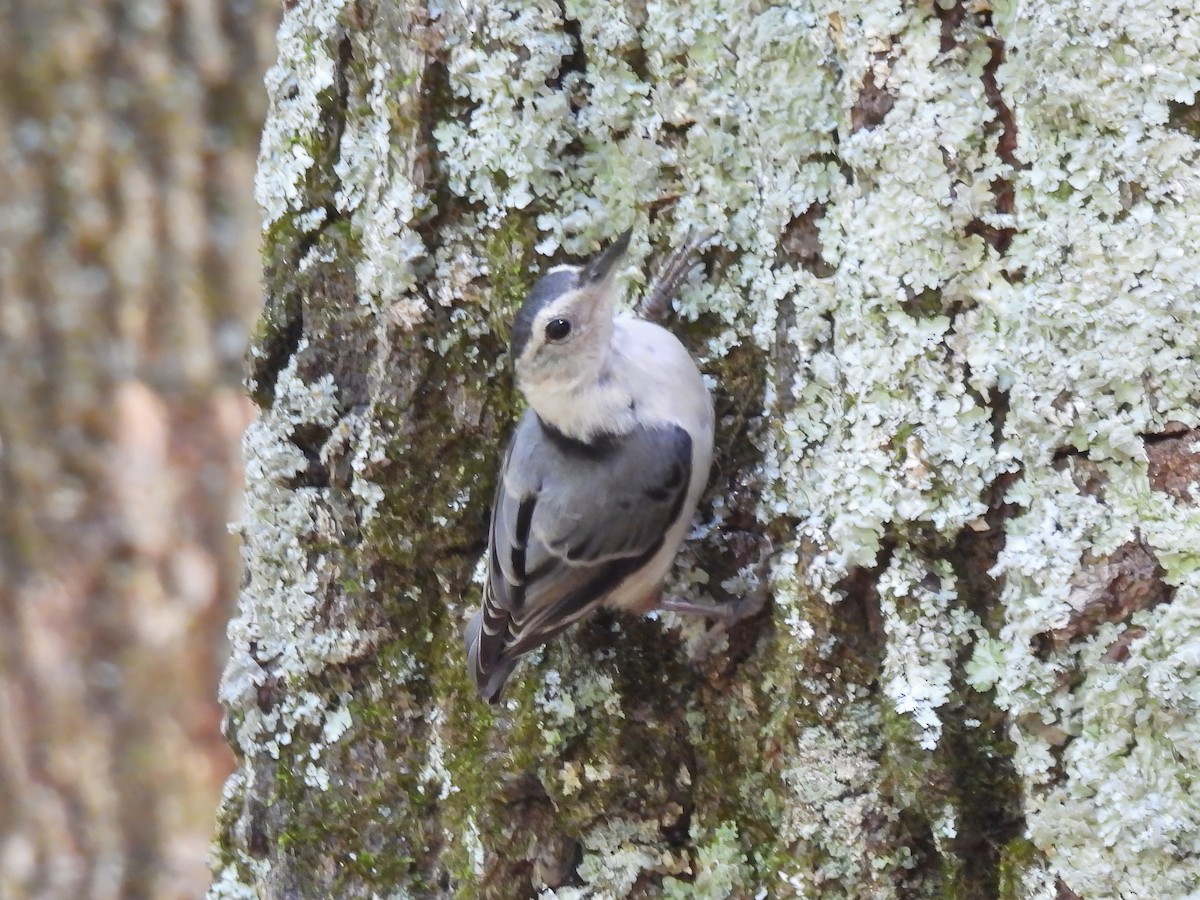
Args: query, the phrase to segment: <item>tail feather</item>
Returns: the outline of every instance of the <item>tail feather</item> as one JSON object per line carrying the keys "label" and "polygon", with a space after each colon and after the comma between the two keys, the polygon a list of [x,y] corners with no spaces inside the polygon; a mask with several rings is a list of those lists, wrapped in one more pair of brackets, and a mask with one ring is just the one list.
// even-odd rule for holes
{"label": "tail feather", "polygon": [[500,700],[507,681],[518,660],[501,655],[486,671],[480,659],[480,642],[483,619],[483,611],[475,613],[468,625],[465,634],[468,668],[482,699],[489,704],[496,704]]}

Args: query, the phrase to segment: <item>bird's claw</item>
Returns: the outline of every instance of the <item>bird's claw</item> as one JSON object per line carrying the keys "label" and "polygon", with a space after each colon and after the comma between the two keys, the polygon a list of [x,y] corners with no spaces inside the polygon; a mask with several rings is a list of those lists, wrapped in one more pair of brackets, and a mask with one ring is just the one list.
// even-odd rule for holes
{"label": "bird's claw", "polygon": [[671,597],[662,597],[657,605],[658,609],[683,615],[702,615],[716,620],[714,625],[707,630],[695,647],[694,654],[697,658],[703,658],[719,638],[740,622],[756,616],[763,611],[769,598],[769,564],[773,551],[773,545],[769,537],[762,535],[765,546],[755,567],[756,576],[754,588],[741,597],[736,597],[719,584],[711,584],[708,591],[720,602],[708,603]]}
{"label": "bird's claw", "polygon": [[679,285],[694,271],[701,265],[695,253],[716,235],[715,231],[702,231],[697,235],[696,229],[689,229],[682,246],[673,252],[657,276],[640,304],[640,311],[643,317],[652,321],[657,321],[666,317]]}

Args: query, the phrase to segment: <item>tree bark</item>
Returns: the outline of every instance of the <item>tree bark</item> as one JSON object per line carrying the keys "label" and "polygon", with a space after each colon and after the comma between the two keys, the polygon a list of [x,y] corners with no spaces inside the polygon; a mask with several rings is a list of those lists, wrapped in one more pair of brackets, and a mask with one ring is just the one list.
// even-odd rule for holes
{"label": "tree bark", "polygon": [[[256,191],[264,212],[267,308],[254,341],[252,387],[262,415],[247,433],[249,496],[242,532],[247,570],[222,689],[239,768],[225,788],[212,896],[779,897],[1183,897],[1200,876],[1197,608],[1197,270],[1188,257],[1200,237],[1195,92],[1200,85],[1199,16],[1156,3],[1099,22],[1075,5],[920,4],[790,9],[764,4],[385,4],[310,0],[289,5],[281,30]],[[504,353],[510,318],[539,272],[634,227],[630,296],[689,230],[713,230],[719,243],[679,299],[677,330],[712,377],[718,405],[718,466],[671,588],[690,596],[751,590],[762,535],[772,539],[769,612],[713,640],[695,623],[595,616],[517,670],[505,702],[494,711],[478,701],[464,668],[461,629],[478,599],[487,517],[499,455],[519,408]]]}
{"label": "tree bark", "polygon": [[207,883],[213,807],[233,762],[219,735],[220,709],[213,698],[225,653],[223,633],[238,583],[237,552],[225,524],[235,517],[242,468],[237,443],[252,411],[239,385],[246,333],[259,305],[256,211],[250,195],[258,130],[267,104],[260,82],[277,15],[274,4],[200,1],[178,4],[17,0],[0,7],[0,536],[0,897],[11,898],[195,897]]}

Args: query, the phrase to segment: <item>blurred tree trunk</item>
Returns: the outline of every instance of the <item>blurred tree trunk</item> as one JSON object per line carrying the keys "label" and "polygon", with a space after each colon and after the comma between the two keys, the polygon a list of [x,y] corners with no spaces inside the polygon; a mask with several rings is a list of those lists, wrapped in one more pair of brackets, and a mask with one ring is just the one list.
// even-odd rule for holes
{"label": "blurred tree trunk", "polygon": [[[1193,94],[1200,83],[1196,17],[1164,4],[1099,24],[1073,4],[864,4],[852,9],[741,3],[390,3],[299,0],[285,13],[256,183],[264,218],[267,305],[252,347],[252,389],[262,414],[247,434],[246,576],[221,691],[239,767],[226,786],[212,897],[1049,897],[1182,896],[1198,882],[1197,614],[1196,367],[1200,188]],[[716,581],[735,594],[749,590],[760,534],[772,537],[769,611],[705,646],[699,624],[595,617],[518,669],[501,708],[483,707],[466,677],[460,631],[475,604],[495,467],[518,408],[504,353],[510,319],[538,272],[634,226],[632,292],[690,229],[715,231],[719,244],[680,297],[678,330],[714,380],[719,416],[718,467],[672,589],[699,597]]]}
{"label": "blurred tree trunk", "polygon": [[246,331],[259,305],[256,211],[250,193],[259,126],[267,103],[260,81],[278,12],[276,3],[212,0],[170,4],[125,0],[95,3],[17,0],[0,6],[0,527],[0,896],[7,898],[193,897],[204,887],[213,805],[232,763],[218,733],[219,711],[213,698],[223,657],[225,619],[240,576],[227,521],[236,518],[241,468],[238,439],[252,412],[240,389]]}

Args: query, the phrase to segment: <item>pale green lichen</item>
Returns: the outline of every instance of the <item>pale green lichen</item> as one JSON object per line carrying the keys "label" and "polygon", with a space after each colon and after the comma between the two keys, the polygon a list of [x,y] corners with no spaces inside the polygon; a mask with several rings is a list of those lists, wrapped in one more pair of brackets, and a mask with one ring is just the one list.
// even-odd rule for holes
{"label": "pale green lichen", "polygon": [[[1032,719],[1038,726],[1018,730],[1017,765],[1026,782],[1030,836],[1075,889],[1104,896],[1127,884],[1170,897],[1200,878],[1200,843],[1196,836],[1200,813],[1192,776],[1200,765],[1200,729],[1195,725],[1200,685],[1200,600],[1194,565],[1174,566],[1180,552],[1191,554],[1200,520],[1195,508],[1149,492],[1144,464],[1102,462],[1108,481],[1105,504],[1076,492],[1069,479],[1054,478],[1059,493],[1029,504],[1029,512],[1012,523],[1010,540],[996,567],[1006,575],[1007,616],[999,640],[977,650],[971,665],[977,682],[995,685],[997,700],[1017,721]],[[1172,602],[1135,614],[1128,624],[1105,624],[1087,638],[1044,659],[1030,652],[1032,638],[1059,627],[1096,592],[1079,557],[1084,547],[1103,555],[1128,541],[1137,529],[1166,562],[1167,582],[1178,586]],[[1130,657],[1120,664],[1106,659],[1106,653],[1128,627],[1145,628],[1145,636],[1129,643]],[[1061,689],[1064,672],[1083,672],[1083,681],[1068,692]]]}
{"label": "pale green lichen", "polygon": [[226,865],[215,874],[206,896],[212,900],[259,900],[260,895],[257,889],[251,884],[246,883],[235,867]]}
{"label": "pale green lichen", "polygon": [[418,790],[423,794],[427,794],[443,801],[459,789],[454,782],[453,776],[446,763],[446,747],[444,733],[447,717],[443,711],[434,709],[428,716],[430,726],[429,733],[430,737],[426,750],[426,759],[419,776]]}
{"label": "pale green lichen", "polygon": [[509,209],[524,209],[537,197],[546,197],[562,169],[565,149],[571,140],[571,117],[566,95],[547,84],[558,76],[564,59],[571,54],[570,39],[564,34],[557,4],[543,1],[502,8],[491,3],[443,8],[439,23],[446,33],[447,67],[451,91],[469,110],[462,120],[449,118],[438,124],[434,133],[451,190],[458,196],[486,206],[493,227]]}
{"label": "pale green lichen", "polygon": [[[243,588],[239,610],[227,629],[232,653],[222,680],[221,700],[230,706],[247,711],[239,726],[239,742],[248,750],[262,728],[269,732],[275,726],[257,708],[252,696],[266,681],[269,670],[286,681],[298,681],[329,664],[343,662],[360,655],[373,636],[350,625],[335,632],[318,626],[316,613],[324,601],[321,594],[323,579],[328,578],[320,554],[313,555],[310,549],[314,535],[335,544],[340,540],[321,487],[295,487],[291,481],[308,467],[308,460],[295,438],[301,429],[313,426],[330,428],[338,416],[332,376],[325,375],[312,384],[302,381],[296,373],[296,356],[276,379],[273,405],[248,427],[244,440],[246,463],[245,515],[238,527],[248,565],[248,581]],[[307,720],[311,711],[298,697],[289,698],[295,709],[270,713]],[[297,353],[303,353],[307,345],[302,342]]]}
{"label": "pale green lichen", "polygon": [[432,199],[416,177],[422,149],[416,124],[421,116],[421,98],[418,83],[423,62],[419,49],[404,44],[398,52],[383,53],[370,36],[356,31],[351,40],[357,78],[351,79],[348,106],[357,113],[348,117],[339,142],[339,156],[333,170],[339,180],[335,200],[338,209],[348,214],[362,244],[355,271],[360,301],[387,315],[385,320],[412,327],[422,320],[426,306],[417,293],[417,265],[428,252],[414,225],[432,207]]}
{"label": "pale green lichen", "polygon": [[[1004,439],[1024,466],[1023,480],[1008,494],[1024,511],[1007,525],[1008,540],[994,572],[1004,580],[1005,622],[997,640],[977,648],[968,672],[978,687],[995,686],[997,702],[1019,723],[1017,765],[1026,782],[1030,834],[1066,883],[1083,896],[1179,895],[1200,878],[1199,814],[1192,777],[1200,761],[1194,699],[1200,692],[1195,653],[1185,648],[1200,646],[1195,558],[1200,526],[1194,508],[1150,492],[1140,434],[1157,432],[1169,419],[1195,424],[1200,381],[1192,358],[1200,330],[1194,311],[1200,288],[1191,250],[1200,238],[1195,139],[1168,127],[1169,102],[1192,103],[1200,86],[1200,24],[1192,17],[1151,2],[1083,10],[1066,4],[1002,5],[996,19],[1014,62],[1001,67],[1000,79],[1017,117],[1017,156],[1026,166],[1012,173],[1021,225],[1009,254],[1008,271],[1023,271],[1023,282],[993,281],[963,323],[961,348],[981,389],[1004,389],[1011,398]],[[1105,662],[1104,654],[1127,625],[1108,625],[1045,658],[1032,652],[1036,636],[1060,627],[1094,588],[1083,556],[1103,557],[1140,533],[1178,588],[1171,603],[1136,614],[1128,624],[1147,629],[1124,663]],[[1063,446],[1085,450],[1104,473],[1104,498],[1082,494],[1067,471],[1052,471],[1050,459]],[[1063,673],[1082,672],[1083,683],[1064,691]]]}
{"label": "pale green lichen", "polygon": [[[907,846],[885,850],[897,838],[900,809],[880,791],[880,768],[877,757],[881,741],[877,714],[868,702],[850,707],[842,721],[833,728],[813,726],[800,732],[781,777],[787,790],[784,817],[780,824],[779,841],[790,859],[782,863],[778,878],[799,896],[898,896],[892,880],[895,872],[914,864]],[[863,856],[867,842],[877,849],[868,859]],[[874,834],[867,834],[867,823],[874,820]]]}
{"label": "pale green lichen", "polygon": [[[248,576],[240,594],[238,611],[229,624],[230,657],[221,680],[220,698],[231,712],[230,739],[246,760],[287,760],[303,784],[319,793],[331,789],[330,770],[319,761],[328,749],[343,740],[352,725],[347,694],[333,699],[305,687],[315,673],[362,657],[376,640],[375,632],[348,621],[339,629],[323,628],[320,622],[330,581],[339,575],[319,546],[337,547],[341,541],[329,500],[329,488],[296,486],[295,479],[310,467],[302,435],[314,429],[331,431],[335,443],[345,443],[345,436],[337,437],[338,405],[332,375],[306,382],[298,373],[299,363],[310,347],[302,339],[290,361],[275,379],[273,401],[247,429],[244,441],[246,465],[245,512],[236,530],[241,534]],[[239,897],[238,868],[267,865],[239,852],[237,867],[226,867],[211,889],[210,897]],[[314,735],[298,743],[297,734]]]}
{"label": "pale green lichen", "polygon": [[541,687],[534,693],[534,701],[540,713],[540,730],[546,743],[546,753],[552,758],[554,753],[569,738],[577,736],[581,721],[578,713],[599,707],[605,717],[623,717],[618,697],[613,693],[613,679],[605,673],[595,673],[588,677],[575,680],[569,685],[564,685],[561,675],[555,668],[544,672]]}
{"label": "pale green lichen", "polygon": [[957,657],[983,629],[974,614],[960,606],[953,585],[954,577],[947,563],[937,562],[932,567],[902,547],[879,579],[881,614],[887,636],[883,672],[884,676],[883,691],[893,701],[897,712],[911,716],[919,731],[919,743],[925,749],[934,750],[941,736],[943,724],[937,710],[949,702],[954,691],[952,680]]}
{"label": "pale green lichen", "polygon": [[270,226],[289,212],[303,212],[306,204],[305,180],[314,162],[313,147],[323,136],[322,95],[334,87],[337,76],[336,38],[340,30],[339,17],[346,0],[301,0],[289,8],[277,33],[278,61],[267,73],[266,84],[271,103],[271,112],[264,125],[254,194],[264,216],[264,227]]}
{"label": "pale green lichen", "polygon": [[738,839],[738,830],[732,822],[719,825],[706,840],[704,834],[692,833],[692,839],[697,848],[692,880],[685,882],[669,875],[664,881],[663,896],[675,900],[690,898],[697,900],[722,900],[736,895],[736,891],[744,884],[749,873],[745,856]]}
{"label": "pale green lichen", "polygon": [[587,887],[564,887],[556,890],[546,889],[538,895],[540,900],[613,900],[626,896],[644,872],[676,872],[683,867],[684,861],[660,849],[657,823],[622,819],[615,819],[598,826],[582,837],[584,854],[578,870]]}
{"label": "pale green lichen", "polygon": [[[386,464],[390,439],[374,414],[352,413],[340,419],[321,451],[321,461],[327,466],[334,465],[337,457],[349,452],[352,475],[350,486],[351,493],[358,503],[358,521],[363,526],[370,526],[385,495],[383,487],[373,479],[379,469]],[[383,371],[383,354],[373,361],[372,376],[379,378],[385,377]]]}
{"label": "pale green lichen", "polygon": [[[947,293],[969,293],[974,269],[986,263],[982,242],[973,242],[964,257],[957,237],[969,219],[950,201],[994,166],[994,141],[983,139],[983,125],[993,115],[982,100],[977,71],[938,63],[938,31],[913,10],[898,48],[873,63],[876,84],[900,94],[881,125],[856,132],[837,148],[842,163],[868,174],[869,191],[858,182],[838,178],[829,190],[821,232],[826,259],[840,265],[828,280],[803,273],[797,286],[795,322],[782,322],[800,358],[784,397],[768,396],[768,410],[777,409],[764,465],[772,486],[764,500],[765,515],[790,514],[806,522],[805,533],[823,549],[804,576],[814,588],[830,589],[854,566],[872,566],[891,523],[930,523],[940,534],[954,535],[985,510],[979,499],[986,485],[1012,466],[1007,454],[993,450],[988,413],[969,392],[964,360],[945,354],[956,325],[948,314],[915,317],[904,307],[913,294],[932,287]],[[884,54],[901,23],[888,15],[878,21],[881,6],[858,23],[848,16],[844,40]]]}

